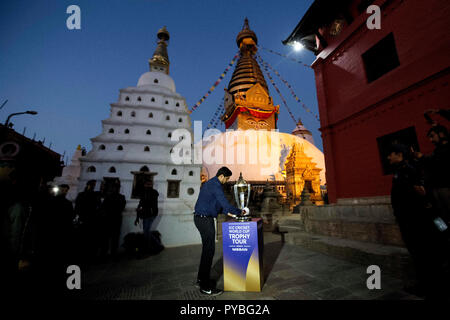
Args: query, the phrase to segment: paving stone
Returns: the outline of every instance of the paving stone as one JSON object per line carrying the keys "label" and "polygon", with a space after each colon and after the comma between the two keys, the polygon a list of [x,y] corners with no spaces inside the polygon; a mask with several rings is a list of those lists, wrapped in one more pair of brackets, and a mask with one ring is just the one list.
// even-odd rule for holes
{"label": "paving stone", "polygon": [[[370,299],[397,300],[418,298],[402,292],[402,281],[388,274],[382,274],[382,290],[368,290],[366,286],[366,266],[355,264],[306,249],[298,245],[292,245],[281,242],[281,236],[269,233],[266,239],[264,258],[264,270],[265,282],[261,292],[226,292],[216,297],[203,296],[194,285],[197,275],[201,251],[201,246],[197,245],[175,248],[167,248],[159,254],[138,259],[124,257],[121,261],[98,264],[83,268],[82,292],[76,297],[83,299],[112,300],[141,300],[145,299],[164,300],[248,300],[271,299],[296,300],[331,299],[347,300]],[[217,242],[211,277],[216,280],[217,288],[223,288],[223,266],[221,242]]]}
{"label": "paving stone", "polygon": [[352,293],[350,291],[341,287],[335,287],[333,288],[327,289],[322,291],[316,292],[315,295],[316,296],[323,300],[335,300],[344,297],[348,296]]}

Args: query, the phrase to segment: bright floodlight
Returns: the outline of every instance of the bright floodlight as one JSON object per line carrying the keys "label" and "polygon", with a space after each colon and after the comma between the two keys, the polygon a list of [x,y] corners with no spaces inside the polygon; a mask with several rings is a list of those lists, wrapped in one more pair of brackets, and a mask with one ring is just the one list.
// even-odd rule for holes
{"label": "bright floodlight", "polygon": [[298,41],[294,41],[293,46],[293,47],[295,51],[299,51],[303,49],[303,45],[299,42]]}

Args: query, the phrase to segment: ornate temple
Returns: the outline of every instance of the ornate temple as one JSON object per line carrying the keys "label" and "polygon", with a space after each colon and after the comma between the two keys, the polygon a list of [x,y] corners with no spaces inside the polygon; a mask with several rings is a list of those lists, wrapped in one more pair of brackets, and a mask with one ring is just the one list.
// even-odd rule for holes
{"label": "ornate temple", "polygon": [[310,193],[310,200],[314,203],[320,203],[322,202],[320,174],[321,169],[316,166],[311,157],[308,157],[305,153],[302,146],[294,144],[288,157],[285,165],[286,169],[286,191],[288,202],[294,204],[300,203],[302,193]]}
{"label": "ornate temple", "polygon": [[323,154],[314,144],[311,132],[304,127],[300,119],[295,129],[290,133],[278,132],[277,122],[280,109],[274,102],[271,96],[264,76],[255,58],[258,41],[256,34],[250,29],[248,19],[245,19],[243,29],[237,34],[236,43],[240,51],[240,56],[228,86],[225,90],[224,105],[225,111],[221,118],[225,125],[227,131],[202,139],[202,154],[203,158],[202,179],[205,180],[214,176],[219,168],[224,165],[230,168],[233,173],[230,184],[237,180],[241,172],[246,181],[250,183],[256,196],[261,194],[270,187],[278,193],[280,202],[288,202],[290,207],[297,205],[301,202],[301,195],[305,186],[309,191],[311,201],[316,204],[323,203],[320,191],[320,186],[325,184],[325,167]]}
{"label": "ornate temple", "polygon": [[177,128],[186,129],[192,136],[191,121],[184,97],[176,92],[174,80],[169,75],[169,59],[167,51],[167,43],[170,36],[165,27],[157,32],[158,42],[153,55],[149,60],[149,70],[140,76],[137,85],[121,89],[118,101],[111,104],[110,116],[102,122],[102,133],[92,139],[92,149],[84,156],[80,158],[81,170],[78,187],[78,192],[83,190],[87,181],[97,180],[97,190],[102,184],[106,193],[115,182],[120,181],[121,193],[126,197],[127,205],[123,213],[122,236],[139,230],[134,224],[139,198],[147,181],[153,181],[154,187],[159,193],[158,205],[159,213],[152,227],[162,233],[162,243],[167,247],[200,243],[200,238],[192,220],[192,214],[200,187],[200,164],[175,164],[172,160],[175,145],[179,142],[172,139],[172,134]]}
{"label": "ornate temple", "polygon": [[279,106],[273,104],[273,100],[269,93],[267,84],[260,68],[254,56],[257,51],[257,38],[255,33],[249,27],[248,20],[246,17],[242,31],[238,35],[236,41],[240,51],[240,56],[228,87],[225,91],[225,112],[221,119],[224,122],[227,129],[244,130],[250,129],[259,130],[267,130],[276,129],[279,110]]}

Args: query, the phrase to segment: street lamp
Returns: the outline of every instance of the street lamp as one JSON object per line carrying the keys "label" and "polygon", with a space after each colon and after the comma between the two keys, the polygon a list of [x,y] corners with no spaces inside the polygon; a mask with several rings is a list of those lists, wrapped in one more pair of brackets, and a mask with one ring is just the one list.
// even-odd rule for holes
{"label": "street lamp", "polygon": [[294,41],[293,44],[292,44],[295,51],[299,51],[303,49],[304,47],[302,43],[297,41]]}
{"label": "street lamp", "polygon": [[15,113],[13,113],[8,116],[5,123],[5,126],[8,127],[10,118],[17,115],[23,114],[27,114],[36,115],[37,113],[36,111],[28,110],[30,111]]}

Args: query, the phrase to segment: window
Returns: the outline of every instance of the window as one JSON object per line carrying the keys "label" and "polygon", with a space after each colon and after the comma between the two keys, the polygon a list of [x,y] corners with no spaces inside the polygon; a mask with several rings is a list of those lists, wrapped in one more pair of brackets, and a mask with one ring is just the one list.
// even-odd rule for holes
{"label": "window", "polygon": [[129,96],[126,96],[125,101],[129,101],[130,100]]}
{"label": "window", "polygon": [[176,106],[177,107],[181,106],[180,105],[177,101]]}
{"label": "window", "polygon": [[125,129],[124,133],[127,134],[131,133],[130,132],[130,130],[129,129]]}
{"label": "window", "polygon": [[170,120],[170,116],[166,116],[166,120]]}
{"label": "window", "polygon": [[170,103],[166,100],[165,103],[166,104]]}
{"label": "window", "polygon": [[153,113],[149,113],[148,117],[151,118],[153,118]]}
{"label": "window", "polygon": [[177,170],[175,169],[173,169],[171,173],[173,175],[177,175]]}
{"label": "window", "polygon": [[112,128],[110,128],[108,132],[110,133],[114,133],[114,129]]}
{"label": "window", "polygon": [[393,170],[387,158],[389,151],[390,147],[394,144],[402,144],[408,147],[412,147],[416,151],[420,151],[418,142],[416,132],[414,127],[410,127],[378,138],[377,137],[377,142],[379,151],[380,159],[384,175],[392,174]]}
{"label": "window", "polygon": [[180,182],[178,179],[177,181],[173,180],[168,180],[167,197],[168,198],[178,198],[179,196],[179,192]]}
{"label": "window", "polygon": [[116,173],[116,171],[115,167],[110,167],[108,171],[110,173]]}
{"label": "window", "polygon": [[103,144],[99,146],[99,150],[105,150],[106,149],[105,144],[104,146]]}
{"label": "window", "polygon": [[182,122],[182,118],[179,118],[178,121],[180,124]]}
{"label": "window", "polygon": [[117,116],[122,116],[122,112],[120,111],[118,111],[117,114]]}
{"label": "window", "polygon": [[168,138],[171,138],[172,136],[171,132],[168,133]]}
{"label": "window", "polygon": [[366,75],[369,83],[379,78],[385,74],[399,66],[400,64],[395,44],[395,42],[392,32],[388,35],[363,54],[362,53],[362,57],[366,72]]}
{"label": "window", "polygon": [[190,195],[193,195],[195,192],[196,191],[192,188],[188,188],[187,192],[189,196]]}
{"label": "window", "polygon": [[89,168],[88,166],[87,172],[96,172],[96,168],[94,166],[90,166]]}
{"label": "window", "polygon": [[189,171],[189,176],[193,176],[194,174],[194,172],[193,171]]}
{"label": "window", "polygon": [[[134,177],[131,196],[132,199],[139,199],[142,194],[144,190],[144,186],[146,182],[153,182],[153,175],[151,174],[146,166],[145,166],[141,168],[141,171],[137,172],[133,172],[131,173],[135,176]],[[147,170],[142,170],[142,169],[146,169]]]}
{"label": "window", "polygon": [[141,97],[139,96],[137,99],[137,101],[142,101]]}
{"label": "window", "polygon": [[155,102],[155,98],[153,96],[151,99],[152,102]]}
{"label": "window", "polygon": [[136,115],[135,111],[132,111],[131,113],[131,117],[135,117]]}
{"label": "window", "polygon": [[148,146],[147,145],[144,149],[144,152],[149,152],[150,151],[150,147]]}
{"label": "window", "polygon": [[151,130],[147,130],[146,133],[147,135],[151,135]]}
{"label": "window", "polygon": [[158,79],[156,79],[155,78],[154,83],[159,83]]}
{"label": "window", "polygon": [[123,150],[123,146],[119,145],[117,148],[118,151],[122,151]]}

